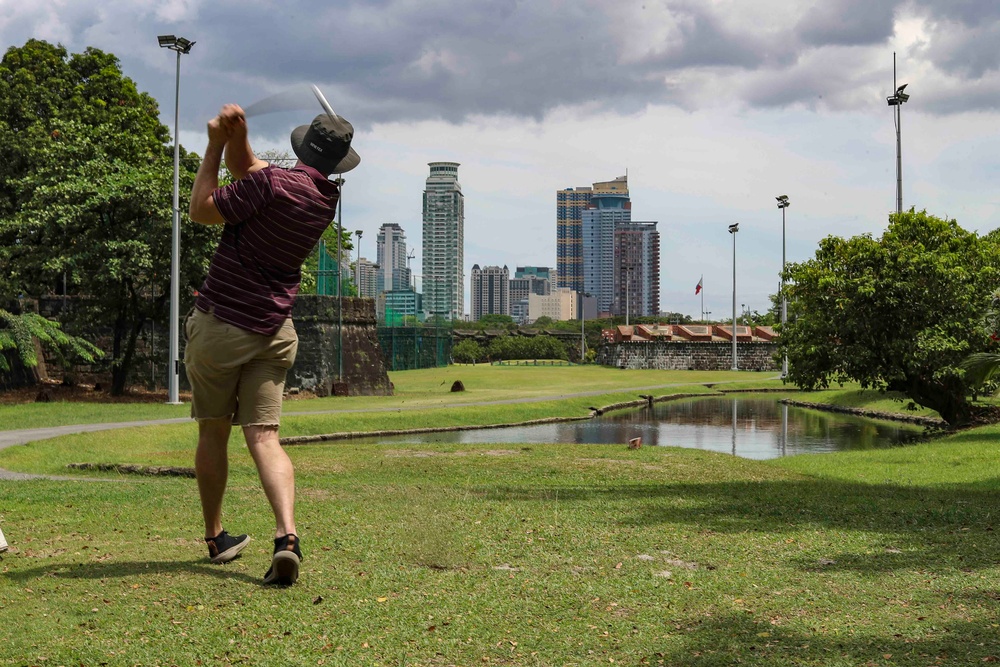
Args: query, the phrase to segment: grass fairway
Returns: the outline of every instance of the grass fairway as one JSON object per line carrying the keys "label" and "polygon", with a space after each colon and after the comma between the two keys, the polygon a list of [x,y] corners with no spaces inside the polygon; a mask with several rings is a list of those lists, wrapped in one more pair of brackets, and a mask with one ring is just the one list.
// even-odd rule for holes
{"label": "grass fairway", "polygon": [[[1000,660],[1000,537],[995,529],[1000,505],[1000,427],[985,427],[907,448],[803,456],[761,463],[698,450],[604,445],[365,445],[347,441],[289,448],[297,470],[298,519],[305,555],[300,583],[286,590],[259,585],[269,562],[271,517],[242,439],[233,436],[225,525],[255,538],[240,560],[214,567],[206,559],[194,480],[123,477],[111,482],[0,482],[0,524],[12,548],[0,564],[0,665],[505,665],[970,665]],[[635,388],[686,382],[685,377],[610,370],[476,367],[395,374],[398,395],[390,399],[331,399],[314,413],[354,404],[358,413],[304,414],[286,419],[285,434],[515,420],[586,412],[587,406],[635,397]],[[184,424],[75,435],[3,450],[0,466],[23,471],[64,474],[67,461],[190,465],[195,426]],[[868,406],[880,396],[858,396],[835,392],[829,402]],[[453,379],[462,379],[469,391],[458,396],[445,392]],[[691,384],[652,393],[693,392]],[[802,397],[822,403],[825,392]]]}
{"label": "grass fairway", "polygon": [[[256,538],[241,559],[225,566],[209,566],[204,556],[193,480],[126,480],[110,483],[0,482],[0,521],[15,550],[0,563],[0,665],[302,664],[349,665],[659,665],[900,665],[977,664],[998,655],[997,480],[993,469],[968,465],[942,483],[860,483],[836,461],[871,458],[851,464],[891,480],[899,470],[879,452],[814,456],[764,463],[693,450],[604,446],[434,446],[399,448],[347,443],[292,448],[299,475],[299,518],[306,556],[300,584],[284,591],[258,585],[269,560],[269,515],[246,452],[234,446],[226,524]],[[941,470],[959,445],[981,452],[973,442],[920,445],[922,466]],[[792,470],[809,460],[830,462],[819,477]]]}
{"label": "grass fairway", "polygon": [[[331,397],[307,400],[286,400],[283,408],[286,413],[307,412],[437,408],[445,405],[547,400],[567,395],[602,394],[629,391],[632,399],[636,390],[670,385],[698,387],[706,383],[718,383],[722,386],[782,387],[780,380],[774,380],[775,373],[683,371],[655,371],[621,370],[597,366],[547,367],[511,367],[480,364],[389,373],[395,388],[395,395],[390,397]],[[190,415],[190,405],[62,402],[0,405],[0,431],[77,424],[119,422],[185,417]],[[455,393],[450,392],[454,380],[462,380],[467,391]]]}

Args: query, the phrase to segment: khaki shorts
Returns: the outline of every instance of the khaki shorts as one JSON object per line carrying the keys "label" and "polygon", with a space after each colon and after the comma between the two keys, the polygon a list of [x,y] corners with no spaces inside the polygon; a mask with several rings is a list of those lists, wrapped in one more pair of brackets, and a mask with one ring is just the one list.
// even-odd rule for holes
{"label": "khaki shorts", "polygon": [[233,423],[243,426],[279,425],[285,378],[296,357],[298,339],[291,318],[287,319],[278,332],[271,336],[246,331],[221,321],[211,314],[195,309],[185,322],[186,345],[184,358],[187,374],[192,386],[192,417],[196,419],[215,419],[233,416]]}

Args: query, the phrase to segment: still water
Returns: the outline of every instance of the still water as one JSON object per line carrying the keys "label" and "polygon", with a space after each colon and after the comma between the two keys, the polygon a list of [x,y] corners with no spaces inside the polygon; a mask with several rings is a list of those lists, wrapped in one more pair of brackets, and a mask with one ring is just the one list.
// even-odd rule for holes
{"label": "still water", "polygon": [[750,459],[766,459],[799,454],[892,447],[916,440],[922,434],[922,427],[870,420],[848,415],[821,412],[783,405],[773,397],[743,395],[739,397],[716,397],[680,400],[655,404],[653,408],[617,411],[592,420],[521,427],[407,435],[380,438],[376,441],[383,444],[458,443],[496,443],[501,444],[544,443],[625,444],[630,438],[641,437],[643,445],[685,447],[726,453]]}

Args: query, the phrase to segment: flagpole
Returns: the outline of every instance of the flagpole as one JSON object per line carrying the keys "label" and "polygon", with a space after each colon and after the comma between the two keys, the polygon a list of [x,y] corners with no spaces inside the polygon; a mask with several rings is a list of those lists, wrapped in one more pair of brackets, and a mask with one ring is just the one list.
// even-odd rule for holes
{"label": "flagpole", "polygon": [[703,274],[699,280],[697,288],[697,292],[701,293],[701,321],[704,322],[705,320],[704,297]]}

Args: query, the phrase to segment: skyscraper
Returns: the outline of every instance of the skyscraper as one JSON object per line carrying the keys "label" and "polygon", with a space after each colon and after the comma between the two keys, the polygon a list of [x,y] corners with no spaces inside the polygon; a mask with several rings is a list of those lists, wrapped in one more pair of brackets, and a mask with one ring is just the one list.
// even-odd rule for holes
{"label": "skyscraper", "polygon": [[583,286],[583,291],[596,298],[598,313],[613,312],[616,303],[615,292],[615,263],[616,259],[615,230],[620,225],[631,221],[631,204],[627,191],[605,192],[598,192],[596,187],[587,208],[581,212]]}
{"label": "skyscraper", "polygon": [[656,228],[658,222],[649,222],[623,222],[618,224],[614,231],[614,299],[612,312],[616,315],[647,316],[659,315],[660,306],[659,301],[659,234]]}
{"label": "skyscraper", "polygon": [[488,314],[511,315],[509,267],[489,266],[482,268],[476,263],[472,268],[471,277],[471,321],[477,321]]}
{"label": "skyscraper", "polygon": [[464,292],[463,277],[464,255],[464,198],[457,178],[458,162],[432,162],[423,195],[423,279],[424,305],[430,317],[442,317],[446,319],[460,319],[464,313]]}
{"label": "skyscraper", "polygon": [[[567,188],[557,191],[557,278],[553,286],[568,288],[579,293],[585,290],[585,259],[583,221],[584,211],[588,209],[594,196],[607,194],[622,196],[628,202],[628,187],[627,176],[622,176],[610,181],[593,183],[592,187]],[[607,242],[611,244],[613,239],[609,238]],[[608,267],[609,276],[612,268]]]}
{"label": "skyscraper", "polygon": [[407,265],[407,257],[406,238],[403,228],[395,223],[386,223],[380,227],[377,237],[377,249],[376,262],[379,266],[377,274],[376,287],[378,293],[393,290],[401,290],[410,288],[409,269]]}
{"label": "skyscraper", "polygon": [[582,250],[582,236],[581,225],[582,211],[588,206],[593,189],[587,186],[579,188],[568,188],[557,191],[557,262],[558,284],[553,286],[565,287],[578,292],[583,288]]}

